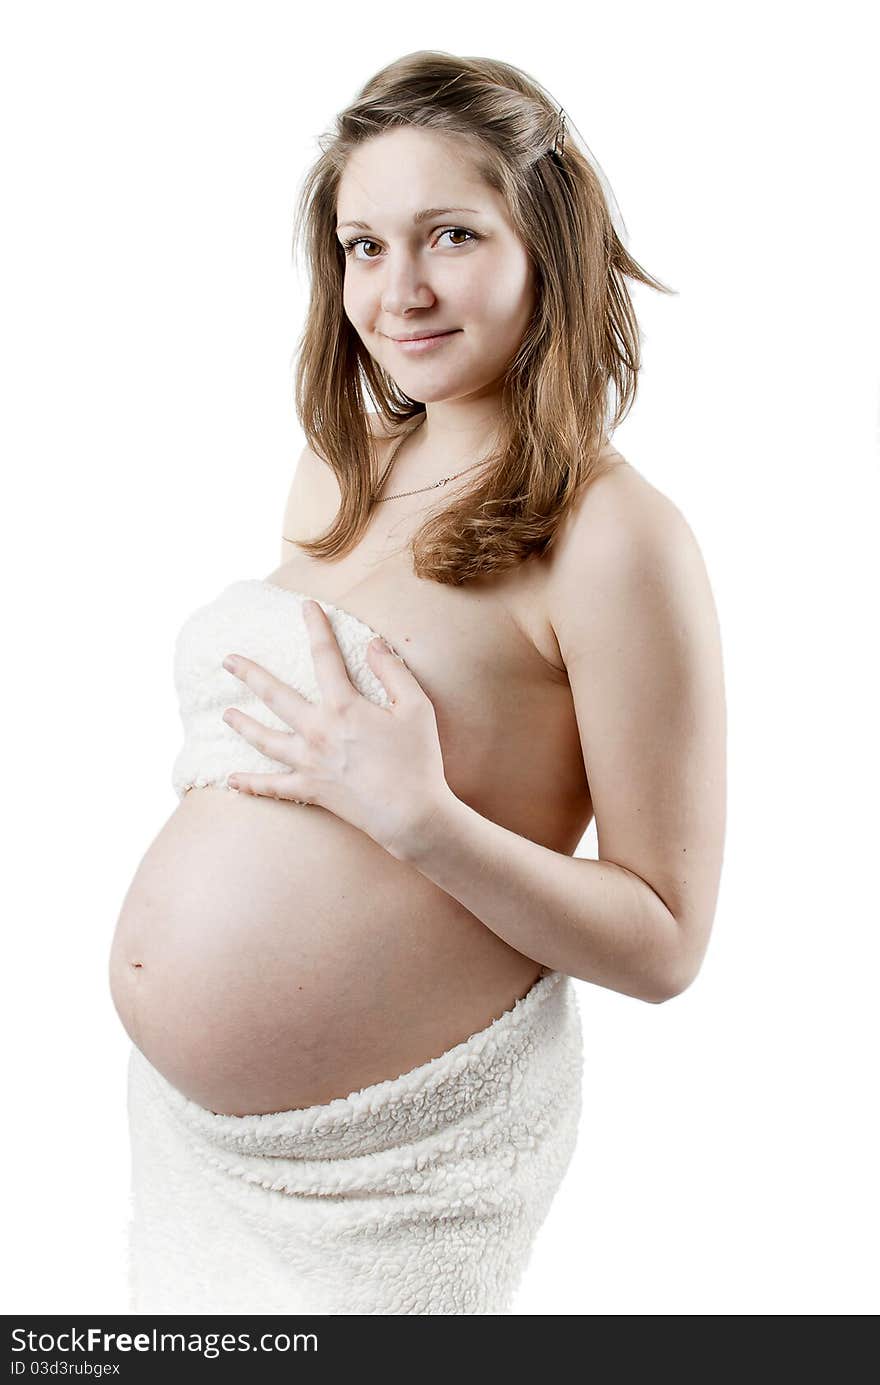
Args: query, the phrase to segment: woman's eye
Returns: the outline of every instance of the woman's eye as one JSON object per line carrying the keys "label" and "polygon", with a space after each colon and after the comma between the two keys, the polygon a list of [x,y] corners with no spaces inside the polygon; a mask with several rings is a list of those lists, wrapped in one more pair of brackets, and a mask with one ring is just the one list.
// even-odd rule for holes
{"label": "woman's eye", "polygon": [[[352,254],[358,245],[375,245],[376,243],[363,238],[358,238],[353,240],[346,242],[344,247],[347,254]],[[375,258],[372,256],[367,256],[361,257],[355,256],[355,258]]]}
{"label": "woman's eye", "polygon": [[[377,243],[366,237],[357,237],[342,243],[346,255],[356,259],[369,260],[379,257],[373,254],[366,254],[359,256],[354,253],[358,245],[377,247]],[[481,237],[465,228],[459,227],[454,227],[443,230],[438,238],[438,243],[445,236],[462,235],[473,241],[479,240]],[[449,242],[453,245],[459,245],[468,244],[467,240]]]}
{"label": "woman's eye", "polygon": [[[450,228],[442,233],[445,235],[449,235],[462,234],[469,237],[473,237],[473,234],[464,228]],[[467,242],[456,242],[459,244]]]}

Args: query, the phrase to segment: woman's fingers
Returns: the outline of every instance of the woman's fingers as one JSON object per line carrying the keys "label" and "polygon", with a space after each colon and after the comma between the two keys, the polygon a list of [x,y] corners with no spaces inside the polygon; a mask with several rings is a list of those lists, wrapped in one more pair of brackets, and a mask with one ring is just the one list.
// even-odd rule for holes
{"label": "woman's fingers", "polygon": [[293,730],[301,734],[306,731],[306,721],[313,709],[310,702],[289,685],[255,662],[239,655],[229,655],[223,662],[223,666],[249,688],[251,692]]}
{"label": "woman's fingers", "polygon": [[296,743],[291,732],[270,728],[236,708],[227,708],[223,715],[223,720],[254,747],[269,758],[290,766],[292,770],[298,768]]}
{"label": "woman's fingers", "polygon": [[360,695],[350,678],[340,649],[328,617],[321,606],[310,600],[303,603],[303,614],[309,636],[316,677],[320,691],[322,704],[326,704],[334,710],[342,709],[354,695]]}

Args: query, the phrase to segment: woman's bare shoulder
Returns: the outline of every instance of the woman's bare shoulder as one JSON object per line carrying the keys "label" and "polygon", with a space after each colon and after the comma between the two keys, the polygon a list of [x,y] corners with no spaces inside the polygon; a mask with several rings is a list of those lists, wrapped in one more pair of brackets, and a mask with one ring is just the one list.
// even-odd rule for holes
{"label": "woman's bare shoulder", "polygon": [[601,565],[641,542],[648,530],[680,533],[689,529],[685,518],[672,499],[656,486],[634,465],[612,448],[608,459],[612,464],[587,485],[567,512],[559,526],[549,557],[547,571],[550,584],[587,575],[594,564]]}

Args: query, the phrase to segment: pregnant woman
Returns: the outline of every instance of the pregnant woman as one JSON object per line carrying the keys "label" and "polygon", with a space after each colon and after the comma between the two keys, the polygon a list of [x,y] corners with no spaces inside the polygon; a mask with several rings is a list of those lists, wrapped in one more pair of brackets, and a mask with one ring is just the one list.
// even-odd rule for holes
{"label": "pregnant woman", "polygon": [[[340,117],[303,189],[298,226],[305,227],[312,291],[297,365],[297,409],[307,441],[292,481],[279,568],[265,578],[239,576],[179,629],[173,665],[185,736],[172,772],[178,805],[147,851],[122,905],[109,964],[113,1000],[132,1042],[128,1095],[132,1151],[131,1308],[152,1313],[506,1314],[538,1232],[572,1157],[581,1111],[582,1042],[574,977],[655,1004],[681,993],[700,969],[716,907],[725,813],[725,710],[717,616],[699,548],[683,516],[607,440],[635,397],[640,340],[625,277],[662,289],[624,250],[596,166],[566,131],[565,116],[531,77],[504,63],[419,51],[384,68]],[[600,859],[573,856],[595,813]]]}

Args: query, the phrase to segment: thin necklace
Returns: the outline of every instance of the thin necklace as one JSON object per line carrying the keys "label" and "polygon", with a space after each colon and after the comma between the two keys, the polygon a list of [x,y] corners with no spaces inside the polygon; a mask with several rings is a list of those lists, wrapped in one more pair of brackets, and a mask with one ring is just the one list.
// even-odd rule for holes
{"label": "thin necklace", "polygon": [[[379,498],[375,503],[382,503],[386,501],[428,491],[442,486],[482,464],[477,463],[449,476],[443,478],[427,486],[406,492],[397,493]],[[388,468],[390,472],[394,460],[403,443],[410,434],[406,433],[395,450]]]}
{"label": "thin necklace", "polygon": [[445,485],[447,482],[460,476],[482,464],[478,463],[473,466],[466,468],[459,472],[439,480],[426,487],[419,488],[406,492],[397,493],[379,498],[375,503],[384,503],[384,501],[412,495]]}

